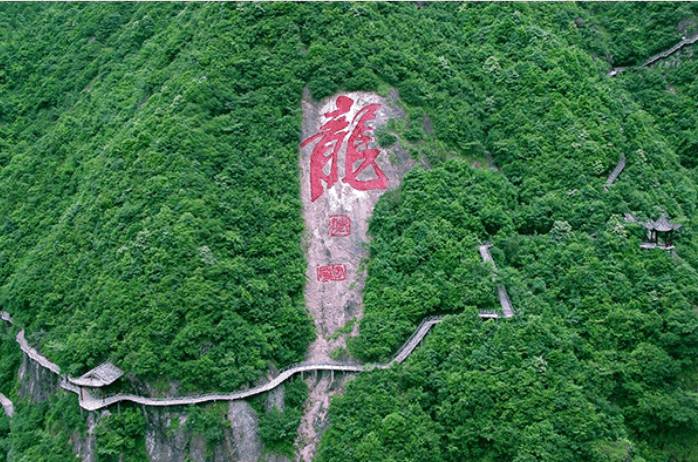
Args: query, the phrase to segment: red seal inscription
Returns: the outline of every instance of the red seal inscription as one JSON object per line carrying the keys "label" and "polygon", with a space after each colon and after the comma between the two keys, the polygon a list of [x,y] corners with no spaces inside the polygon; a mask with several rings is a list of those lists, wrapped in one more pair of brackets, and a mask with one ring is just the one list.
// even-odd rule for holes
{"label": "red seal inscription", "polygon": [[346,279],[346,266],[343,264],[330,264],[332,265],[318,266],[317,269],[317,280],[321,282],[342,281]]}
{"label": "red seal inscription", "polygon": [[351,220],[349,216],[343,215],[334,215],[330,216],[329,223],[329,235],[332,237],[346,237],[350,235],[351,231]]}

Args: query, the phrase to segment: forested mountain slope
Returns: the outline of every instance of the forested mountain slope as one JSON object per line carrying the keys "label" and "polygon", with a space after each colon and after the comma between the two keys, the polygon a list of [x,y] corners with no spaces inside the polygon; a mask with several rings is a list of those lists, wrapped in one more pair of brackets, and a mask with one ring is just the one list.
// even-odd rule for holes
{"label": "forested mountain slope", "polygon": [[[126,370],[131,388],[161,391],[231,390],[257,380],[266,371],[301,359],[314,333],[303,303],[304,267],[298,179],[298,148],[304,87],[317,99],[343,91],[398,91],[407,115],[378,137],[384,145],[398,140],[418,162],[399,190],[382,197],[372,221],[364,320],[348,352],[360,360],[385,360],[427,314],[451,314],[403,366],[358,377],[330,407],[331,424],[321,443],[318,460],[627,461],[697,460],[698,247],[695,59],[688,49],[668,65],[627,71],[615,80],[605,76],[611,66],[633,64],[695,30],[696,4],[637,5],[363,4],[254,4],[80,5],[3,5],[0,20],[0,302],[28,332],[31,341],[72,375],[110,359]],[[68,432],[84,431],[73,397],[38,406],[20,402],[11,438],[7,420],[0,416],[0,451],[14,450],[15,460],[69,460]],[[114,413],[99,430],[100,460],[143,460],[144,420],[137,407]],[[639,249],[644,230],[623,220],[624,213],[656,219],[664,211],[682,225],[675,254]],[[488,269],[479,263],[477,245],[492,240],[499,279],[505,282],[519,315],[511,321],[481,322],[475,313],[497,306]],[[266,439],[288,449],[297,417],[271,421]],[[13,387],[18,360],[3,333],[0,386]],[[628,167],[607,192],[604,180],[622,154]],[[217,428],[221,420],[201,418],[202,425]]]}
{"label": "forested mountain slope", "polygon": [[698,8],[695,3],[655,2],[640,5],[636,2],[619,2],[615,4],[600,2],[582,3],[582,7],[593,14],[588,23],[581,23],[601,32],[586,43],[585,47],[597,56],[602,57],[615,66],[623,66],[640,64],[657,52],[667,49],[679,41],[682,36],[688,36],[698,33]]}
{"label": "forested mountain slope", "polygon": [[[668,78],[682,84],[665,98],[664,85],[652,86],[660,70],[636,71],[617,81],[606,80],[585,49],[593,41],[563,35],[523,20],[468,41],[475,55],[489,42],[509,43],[467,70],[493,109],[482,114],[483,145],[510,184],[500,185],[500,174],[474,173],[452,161],[407,178],[399,198],[384,205],[372,222],[374,239],[366,297],[366,317],[353,351],[366,358],[384,355],[399,341],[391,334],[423,315],[463,304],[481,308],[484,300],[473,292],[448,290],[466,283],[461,261],[479,240],[491,239],[519,316],[510,323],[482,323],[473,315],[442,323],[413,359],[391,373],[359,377],[334,404],[333,425],[324,437],[319,459],[386,460],[693,460],[698,457],[696,371],[698,280],[695,256],[696,179],[693,160],[698,154],[692,145],[695,73],[691,61],[678,63]],[[643,232],[623,221],[624,212],[656,217],[663,210],[687,225],[677,257],[638,249]],[[604,193],[602,180],[622,153],[629,163],[617,184]],[[597,15],[575,23],[598,28],[619,12],[598,7]],[[622,5],[627,12],[642,16],[642,6]],[[634,92],[649,92],[636,103]],[[648,43],[642,50],[659,51]]]}
{"label": "forested mountain slope", "polygon": [[[5,6],[5,39],[2,46],[3,77],[2,122],[4,145],[0,175],[2,229],[0,277],[2,303],[41,345],[44,352],[75,375],[109,358],[143,379],[175,379],[188,389],[233,388],[257,378],[270,360],[282,365],[301,359],[312,332],[302,304],[303,262],[301,251],[296,152],[299,96],[303,83],[281,71],[258,88],[250,88],[254,76],[239,77],[246,65],[245,42],[225,37],[236,29],[225,9],[167,6],[112,5],[101,8],[73,5],[57,8]],[[266,67],[254,64],[258,72],[279,68],[282,55]]]}

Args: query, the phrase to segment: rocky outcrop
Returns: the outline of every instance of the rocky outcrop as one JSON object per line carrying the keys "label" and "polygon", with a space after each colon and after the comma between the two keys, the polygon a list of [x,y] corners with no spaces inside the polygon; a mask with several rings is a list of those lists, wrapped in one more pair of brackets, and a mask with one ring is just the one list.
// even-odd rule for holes
{"label": "rocky outcrop", "polygon": [[309,390],[309,394],[299,428],[296,443],[296,462],[308,462],[312,460],[315,454],[318,443],[328,423],[328,414],[331,398],[338,393],[342,393],[345,386],[351,376],[338,374],[323,373],[318,375],[311,375],[306,380]]}
{"label": "rocky outcrop", "polygon": [[284,387],[279,387],[269,392],[265,404],[267,410],[276,409],[280,411],[283,411],[285,407],[284,400],[285,395],[285,391]]}
{"label": "rocky outcrop", "polygon": [[147,418],[146,445],[146,450],[150,461],[157,462],[163,462],[170,461],[175,462],[179,461],[183,462],[189,455],[189,445],[192,437],[186,433],[186,414],[176,411],[156,409],[150,409],[146,414]]}
{"label": "rocky outcrop", "polygon": [[263,457],[262,461],[265,462],[290,462],[291,459],[286,456],[277,454],[267,454]]}
{"label": "rocky outcrop", "polygon": [[[278,410],[282,412],[285,410],[285,388],[281,386],[268,393],[265,403],[265,407],[267,411],[274,409]],[[290,462],[291,459],[284,455],[271,453],[265,453],[260,461],[265,462]]]}
{"label": "rocky outcrop", "polygon": [[76,433],[71,436],[71,443],[75,453],[81,462],[97,462],[96,453],[96,443],[95,430],[98,419],[97,413],[89,413],[87,417],[87,430],[85,435],[83,435]]}
{"label": "rocky outcrop", "polygon": [[177,411],[169,409],[149,408],[147,414],[146,449],[150,462],[256,462],[260,460],[262,455],[262,447],[259,435],[257,416],[255,412],[246,401],[235,401],[230,403],[228,413],[228,419],[230,426],[224,433],[222,439],[213,445],[209,444],[203,436],[192,432],[187,425],[188,417],[186,411]]}
{"label": "rocky outcrop", "polygon": [[[368,224],[376,203],[385,192],[398,188],[404,175],[415,163],[398,143],[387,149],[377,146],[374,134],[376,129],[386,125],[389,120],[405,116],[399,105],[397,92],[393,91],[387,98],[369,92],[350,92],[317,101],[306,91],[302,100],[303,117],[299,163],[305,229],[304,240],[307,260],[305,302],[315,324],[316,338],[309,348],[307,358],[311,361],[327,360],[346,347],[347,337],[359,335],[359,322],[363,315],[363,290],[366,278],[366,270],[363,263],[368,255]],[[297,460],[309,461],[313,458],[316,446],[326,422],[330,396],[338,391],[330,374],[320,372],[318,380],[309,382],[309,396],[296,440]]]}
{"label": "rocky outcrop", "polygon": [[262,451],[262,446],[259,434],[259,430],[257,416],[255,412],[247,402],[243,401],[234,401],[230,403],[228,417],[232,426],[232,432],[236,455],[235,461],[242,462],[255,462],[260,459]]}
{"label": "rocky outcrop", "polygon": [[376,145],[375,130],[386,125],[388,120],[403,117],[396,91],[385,98],[370,92],[348,92],[314,102],[307,91],[302,100],[303,117],[299,166],[305,228],[304,239],[307,261],[305,294],[305,303],[315,323],[316,338],[309,348],[307,359],[311,361],[330,360],[333,351],[346,347],[347,337],[358,335],[358,326],[363,314],[363,294],[366,272],[362,264],[368,256],[368,224],[376,203],[385,192],[398,188],[405,174],[415,163],[397,142],[389,148],[381,148]]}
{"label": "rocky outcrop", "polygon": [[33,360],[23,353],[18,376],[19,380],[19,395],[24,398],[28,399],[32,402],[37,403],[45,401],[59,389],[60,378],[52,372]]}
{"label": "rocky outcrop", "polygon": [[188,419],[186,411],[177,411],[169,409],[151,408],[147,410],[146,450],[150,462],[251,462],[260,460],[261,454],[261,444],[258,433],[257,415],[246,401],[237,401],[230,403],[228,414],[230,426],[224,433],[222,440],[212,445],[207,442],[203,435],[193,433],[186,424]]}

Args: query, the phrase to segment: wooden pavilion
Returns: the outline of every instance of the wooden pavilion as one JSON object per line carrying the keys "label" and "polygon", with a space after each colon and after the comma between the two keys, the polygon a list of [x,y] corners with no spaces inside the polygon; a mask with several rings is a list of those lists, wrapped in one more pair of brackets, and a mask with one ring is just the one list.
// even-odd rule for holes
{"label": "wooden pavilion", "polygon": [[647,241],[641,244],[641,248],[646,249],[653,249],[658,248],[664,250],[672,250],[674,247],[673,242],[674,232],[681,228],[682,225],[673,223],[669,219],[666,214],[662,214],[659,219],[646,221],[643,225],[647,232]]}

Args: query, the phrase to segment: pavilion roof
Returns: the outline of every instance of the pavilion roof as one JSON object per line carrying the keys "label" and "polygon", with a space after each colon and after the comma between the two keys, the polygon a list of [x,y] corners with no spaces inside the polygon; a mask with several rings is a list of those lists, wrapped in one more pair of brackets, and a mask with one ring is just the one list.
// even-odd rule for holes
{"label": "pavilion roof", "polygon": [[124,372],[119,368],[110,362],[106,362],[102,364],[84,374],[77,379],[71,378],[69,380],[76,385],[92,387],[101,387],[110,385],[124,375]]}
{"label": "pavilion roof", "polygon": [[645,229],[653,230],[661,232],[666,232],[670,231],[677,230],[683,225],[677,224],[670,222],[670,221],[666,214],[662,214],[659,219],[655,220],[656,221],[651,220],[647,221],[644,225]]}

